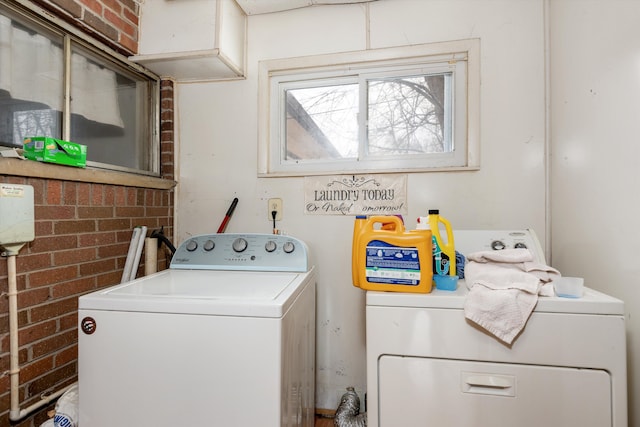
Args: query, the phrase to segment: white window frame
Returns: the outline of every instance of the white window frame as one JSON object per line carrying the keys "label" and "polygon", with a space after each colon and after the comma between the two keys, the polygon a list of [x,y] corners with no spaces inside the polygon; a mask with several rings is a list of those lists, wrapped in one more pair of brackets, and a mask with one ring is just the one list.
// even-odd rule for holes
{"label": "white window frame", "polygon": [[[279,176],[300,176],[345,173],[412,172],[470,170],[479,169],[479,97],[480,91],[479,38],[455,41],[333,54],[261,61],[259,65],[259,117],[258,176],[266,177]],[[286,143],[284,126],[286,117],[285,90],[316,85],[320,81],[330,84],[347,81],[360,84],[360,90],[366,90],[366,85],[361,84],[368,78],[437,73],[453,72],[454,110],[452,114],[454,151],[450,153],[443,153],[409,156],[362,157],[358,159],[318,160],[285,160]],[[361,148],[367,130],[361,127],[359,136]],[[366,105],[360,105],[360,111],[366,111]]]}

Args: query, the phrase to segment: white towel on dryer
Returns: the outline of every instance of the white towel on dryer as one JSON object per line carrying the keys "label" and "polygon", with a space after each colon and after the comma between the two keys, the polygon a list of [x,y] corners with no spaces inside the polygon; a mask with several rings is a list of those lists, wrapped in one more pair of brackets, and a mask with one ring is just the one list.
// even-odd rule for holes
{"label": "white towel on dryer", "polygon": [[526,248],[497,251],[482,251],[467,255],[468,262],[465,268],[465,280],[469,291],[464,304],[465,317],[507,344],[511,344],[524,328],[538,300],[538,295],[553,296],[552,281],[560,277],[560,273],[556,269],[533,261],[533,256]]}

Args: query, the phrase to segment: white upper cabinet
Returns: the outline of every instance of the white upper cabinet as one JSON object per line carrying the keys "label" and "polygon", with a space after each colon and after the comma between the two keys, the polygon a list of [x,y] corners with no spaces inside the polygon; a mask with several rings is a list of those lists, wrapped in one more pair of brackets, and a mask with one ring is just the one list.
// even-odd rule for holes
{"label": "white upper cabinet", "polygon": [[234,0],[146,0],[141,3],[139,30],[139,54],[129,58],[142,65],[164,78],[171,78],[179,81],[212,80],[243,78],[245,73],[246,15]]}

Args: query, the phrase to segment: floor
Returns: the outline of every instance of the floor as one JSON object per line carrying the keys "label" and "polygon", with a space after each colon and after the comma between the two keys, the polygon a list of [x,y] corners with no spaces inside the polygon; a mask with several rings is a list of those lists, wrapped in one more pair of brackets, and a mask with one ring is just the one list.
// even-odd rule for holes
{"label": "floor", "polygon": [[315,427],[334,427],[334,422],[333,418],[322,417],[320,416],[316,416]]}

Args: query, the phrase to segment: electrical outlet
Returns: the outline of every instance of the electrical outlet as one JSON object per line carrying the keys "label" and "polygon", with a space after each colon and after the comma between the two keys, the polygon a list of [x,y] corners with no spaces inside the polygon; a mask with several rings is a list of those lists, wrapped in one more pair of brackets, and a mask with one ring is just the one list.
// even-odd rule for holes
{"label": "electrical outlet", "polygon": [[275,220],[278,221],[282,220],[283,213],[282,208],[283,210],[283,203],[281,198],[273,198],[268,200],[268,219],[273,221],[272,211],[276,211],[276,216]]}

